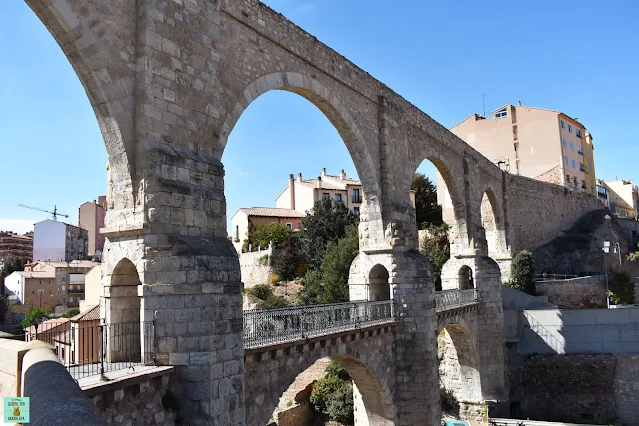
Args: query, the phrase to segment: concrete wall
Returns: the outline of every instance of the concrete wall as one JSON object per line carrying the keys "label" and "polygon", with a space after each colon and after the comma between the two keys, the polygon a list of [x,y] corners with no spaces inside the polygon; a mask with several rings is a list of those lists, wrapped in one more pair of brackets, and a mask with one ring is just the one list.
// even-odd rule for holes
{"label": "concrete wall", "polygon": [[516,408],[515,418],[547,421],[598,424],[622,424],[626,426],[639,426],[639,420],[639,355],[560,355],[558,356],[534,356],[526,360],[521,367],[511,369],[512,385],[511,401]]}
{"label": "concrete wall", "polygon": [[606,308],[607,302],[605,280],[605,276],[593,276],[591,277],[581,277],[572,279],[537,282],[535,284],[536,291],[538,295],[547,296],[549,302],[563,309]]}
{"label": "concrete wall", "polygon": [[626,308],[622,309],[591,309],[569,310],[552,309],[534,310],[524,310],[519,313],[517,324],[520,341],[517,345],[517,352],[524,355],[539,354],[639,354],[639,308]]}

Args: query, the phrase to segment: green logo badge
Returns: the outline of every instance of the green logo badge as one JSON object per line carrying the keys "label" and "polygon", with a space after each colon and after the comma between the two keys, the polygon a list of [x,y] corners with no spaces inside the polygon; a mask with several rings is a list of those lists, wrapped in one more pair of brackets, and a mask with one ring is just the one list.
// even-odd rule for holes
{"label": "green logo badge", "polygon": [[4,422],[12,422],[29,423],[29,397],[4,397]]}

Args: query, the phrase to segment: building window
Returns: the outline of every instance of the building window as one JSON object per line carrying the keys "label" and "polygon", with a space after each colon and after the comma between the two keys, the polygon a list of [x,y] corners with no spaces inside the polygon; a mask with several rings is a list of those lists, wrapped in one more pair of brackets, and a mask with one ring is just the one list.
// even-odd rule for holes
{"label": "building window", "polygon": [[505,107],[495,112],[495,118],[498,119],[505,117],[507,117],[507,108]]}
{"label": "building window", "polygon": [[582,146],[578,146],[578,154],[582,154],[583,156],[583,150]]}
{"label": "building window", "polygon": [[568,157],[566,156],[564,156],[564,162],[566,166],[569,164]]}
{"label": "building window", "polygon": [[570,177],[567,173],[566,175],[566,182],[569,183],[570,181]]}
{"label": "building window", "polygon": [[239,226],[236,225],[235,232],[235,240],[239,240]]}
{"label": "building window", "polygon": [[360,208],[358,207],[354,207],[353,209],[353,213],[356,218],[359,218],[360,216]]}
{"label": "building window", "polygon": [[516,154],[518,151],[518,144],[516,141],[514,144],[514,150]]}
{"label": "building window", "polygon": [[336,193],[335,196],[336,201],[338,202],[342,202],[342,194],[340,193]]}
{"label": "building window", "polygon": [[286,223],[286,227],[290,230],[292,231],[293,227],[292,228],[292,223]]}
{"label": "building window", "polygon": [[572,133],[572,127],[569,123],[568,128],[569,133]]}
{"label": "building window", "polygon": [[35,295],[35,290],[32,290],[32,294]]}
{"label": "building window", "polygon": [[576,168],[576,162],[573,158],[572,163],[572,168]]}
{"label": "building window", "polygon": [[562,138],[562,144],[565,148],[567,146],[567,142],[565,138]]}
{"label": "building window", "polygon": [[581,138],[582,137],[581,134],[581,130],[579,129],[575,129],[575,133],[577,137]]}
{"label": "building window", "polygon": [[571,151],[574,151],[574,143],[572,142],[570,142],[570,147]]}
{"label": "building window", "polygon": [[326,200],[326,199],[330,199],[330,194],[328,193],[323,193],[322,196],[322,198]]}
{"label": "building window", "polygon": [[565,125],[563,120],[561,120],[561,127],[562,129],[565,128]]}
{"label": "building window", "polygon": [[360,203],[361,201],[360,195],[360,191],[357,187],[356,189],[353,189],[353,202],[356,203]]}

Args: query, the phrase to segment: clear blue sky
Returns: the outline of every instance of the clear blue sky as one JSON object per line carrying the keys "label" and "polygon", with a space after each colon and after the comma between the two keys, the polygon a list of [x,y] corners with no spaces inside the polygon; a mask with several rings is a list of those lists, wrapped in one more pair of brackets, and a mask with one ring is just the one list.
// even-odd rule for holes
{"label": "clear blue sky", "polygon": [[[637,128],[639,89],[639,3],[634,0],[593,1],[477,2],[458,0],[407,0],[391,3],[379,0],[271,0],[267,3],[402,95],[448,128],[470,115],[482,111],[482,93],[486,94],[487,112],[507,103],[521,102],[525,105],[561,110],[583,122],[594,136],[597,177],[607,179],[634,177],[639,151]],[[78,205],[106,192],[106,153],[95,117],[77,77],[49,33],[22,0],[4,0],[0,14],[0,48],[3,60],[0,69],[0,152],[3,188],[0,200],[0,228],[22,230],[24,224],[13,220],[25,220],[27,225],[46,218],[46,214],[17,207],[18,202],[50,209],[56,204],[76,224]],[[335,175],[343,167],[350,176],[355,174],[353,163],[339,136],[319,110],[305,100],[289,93],[269,92],[249,107],[231,135],[224,157],[229,220],[238,208],[246,206],[274,206],[274,200],[286,185],[288,174],[301,172],[308,177],[316,177],[323,166]],[[433,167],[423,167],[429,175]]]}

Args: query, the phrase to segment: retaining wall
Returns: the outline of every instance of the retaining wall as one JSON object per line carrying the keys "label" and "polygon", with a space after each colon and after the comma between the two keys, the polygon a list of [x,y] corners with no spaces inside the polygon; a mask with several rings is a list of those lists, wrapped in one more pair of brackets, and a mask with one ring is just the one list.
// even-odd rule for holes
{"label": "retaining wall", "polygon": [[549,302],[563,309],[605,308],[607,306],[606,295],[605,276],[589,276],[563,280],[551,280],[535,283],[536,292],[539,295],[547,296]]}

